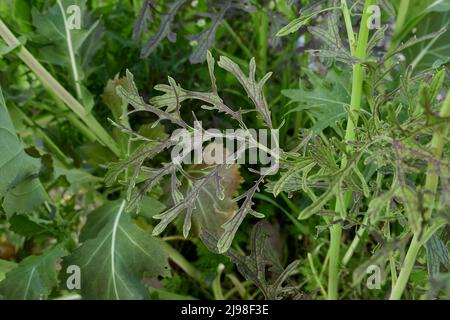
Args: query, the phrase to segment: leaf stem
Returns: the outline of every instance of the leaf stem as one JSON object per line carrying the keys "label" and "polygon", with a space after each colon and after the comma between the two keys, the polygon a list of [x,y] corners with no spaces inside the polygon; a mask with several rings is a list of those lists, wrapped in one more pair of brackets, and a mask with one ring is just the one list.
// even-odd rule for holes
{"label": "leaf stem", "polygon": [[235,39],[236,43],[243,51],[248,58],[251,59],[253,56],[249,50],[244,44],[241,39],[232,28],[226,20],[225,21],[224,19],[223,24],[231,36]]}
{"label": "leaf stem", "polygon": [[342,260],[342,264],[345,266],[347,265],[354,253],[359,243],[361,238],[363,237],[365,232],[367,229],[366,225],[367,225],[369,219],[369,215],[365,215],[363,219],[362,225],[358,230],[356,233],[355,237],[349,247],[344,256]]}
{"label": "leaf stem", "polygon": [[399,9],[398,10],[397,19],[395,25],[394,36],[397,36],[400,32],[406,20],[410,0],[401,0],[400,3]]}
{"label": "leaf stem", "polygon": [[171,260],[183,270],[187,274],[199,283],[204,285],[204,280],[201,272],[198,270],[188,261],[175,249],[167,243],[165,242],[161,242],[161,245]]}
{"label": "leaf stem", "polygon": [[401,297],[406,286],[408,280],[416,259],[418,253],[421,246],[421,244],[418,238],[420,234],[415,233],[412,239],[405,258],[401,271],[393,289],[391,293],[390,300],[399,300]]}
{"label": "leaf stem", "polygon": [[221,263],[220,263],[217,268],[217,274],[212,283],[212,288],[215,300],[225,300],[221,284],[221,278],[224,268],[225,268],[223,264]]}
{"label": "leaf stem", "polygon": [[317,271],[314,265],[314,264],[311,253],[308,253],[307,256],[310,267],[311,270],[314,278],[317,284],[318,285],[322,295],[323,295],[326,300],[327,298],[327,293],[317,273]]}
{"label": "leaf stem", "polygon": [[47,146],[49,150],[53,151],[52,152],[58,160],[62,162],[65,167],[69,167],[72,166],[73,162],[70,158],[65,155],[64,153],[53,141],[45,132],[42,128],[26,115],[21,109],[16,106],[15,106],[17,111],[18,111],[23,118],[25,123],[29,126],[34,127],[37,133],[42,139]]}
{"label": "leaf stem", "polygon": [[262,75],[266,74],[267,66],[267,61],[268,39],[268,18],[266,13],[264,9],[258,11],[256,19],[258,28],[258,53],[259,61],[258,61]]}
{"label": "leaf stem", "polygon": [[67,22],[66,14],[63,6],[61,2],[61,0],[58,0],[57,2],[61,12],[64,22],[64,28],[66,35],[66,39],[69,57],[70,59],[72,74],[78,99],[82,100],[82,95],[80,83],[80,79],[77,67],[76,62],[74,51],[73,49],[71,33],[68,27]]}
{"label": "leaf stem", "polygon": [[59,99],[65,103],[87,126],[94,134],[99,142],[109,148],[115,155],[120,156],[120,151],[118,145],[92,114],[86,112],[85,108],[45,69],[39,62],[19,41],[13,34],[2,20],[0,18],[0,35],[8,45],[13,48],[20,47],[17,52],[17,56],[35,73],[45,87]]}
{"label": "leaf stem", "polygon": [[387,56],[391,58],[387,58],[386,65],[388,69],[392,64],[391,56],[398,46],[402,38],[401,33],[402,35],[402,29],[406,20],[407,15],[408,11],[409,5],[410,0],[401,0],[397,14],[397,18],[394,27],[394,33],[390,43],[389,48],[387,55]]}
{"label": "leaf stem", "polygon": [[356,42],[354,33],[351,20],[351,14],[348,8],[346,0],[341,0],[341,5],[345,23],[347,35],[349,41],[351,53],[353,55],[355,54],[355,50]]}

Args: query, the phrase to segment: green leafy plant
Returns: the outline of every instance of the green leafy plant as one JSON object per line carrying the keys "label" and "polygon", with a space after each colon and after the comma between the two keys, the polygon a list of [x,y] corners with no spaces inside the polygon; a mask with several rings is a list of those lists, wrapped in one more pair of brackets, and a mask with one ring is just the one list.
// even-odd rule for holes
{"label": "green leafy plant", "polygon": [[[0,299],[403,299],[449,299],[448,249],[450,177],[448,122],[450,117],[448,25],[449,1],[420,0],[312,1],[178,1],[174,0],[44,1],[9,0],[0,2]],[[181,161],[195,152],[192,145],[180,157],[173,157],[174,151],[184,146],[180,132],[191,138],[201,133],[202,144],[229,160],[238,160],[246,151],[244,147],[232,155],[216,138],[225,136],[267,151],[277,160],[278,172],[263,173],[259,164],[202,161],[192,164]],[[254,128],[277,133],[276,153],[247,132]],[[379,269],[382,275],[376,291],[368,282],[368,270]],[[71,28],[69,21],[75,17],[69,5],[79,8],[80,28]],[[243,134],[228,136],[228,128]],[[375,15],[374,4],[382,15]]]}

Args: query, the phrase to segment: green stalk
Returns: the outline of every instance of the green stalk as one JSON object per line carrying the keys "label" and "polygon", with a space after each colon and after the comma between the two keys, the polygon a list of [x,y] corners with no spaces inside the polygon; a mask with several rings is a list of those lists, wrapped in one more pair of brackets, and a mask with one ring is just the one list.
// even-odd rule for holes
{"label": "green stalk", "polygon": [[215,301],[216,300],[225,300],[221,284],[221,278],[223,271],[225,267],[221,262],[217,268],[217,274],[212,283],[212,288]]}
{"label": "green stalk", "polygon": [[[364,74],[364,70],[361,63],[355,63],[353,66],[352,93],[345,137],[345,141],[347,142],[355,139],[355,129],[357,125],[358,117],[358,111],[361,105]],[[342,228],[340,224],[334,224],[330,229],[330,254],[328,284],[328,300],[336,300],[338,297],[339,268],[340,256],[340,245],[342,232]],[[369,6],[373,4],[375,0],[366,0],[364,8],[355,53],[355,57],[360,60],[364,61],[366,57],[367,43],[368,43],[369,31],[367,22],[370,15],[367,10]],[[347,203],[350,195],[348,193],[341,202],[341,197],[337,196],[336,201],[335,211],[340,213],[346,210]],[[341,163],[341,169],[347,165],[347,160],[344,156]],[[344,15],[349,15],[347,6],[342,6],[343,11],[347,11]],[[349,30],[346,31],[351,34]]]}
{"label": "green stalk", "polygon": [[395,24],[394,37],[398,36],[406,20],[410,0],[401,0],[398,12],[397,19]]}
{"label": "green stalk", "polygon": [[119,156],[120,152],[119,148],[114,140],[95,118],[92,114],[86,112],[85,108],[49,73],[19,41],[13,34],[0,18],[0,35],[9,47],[14,48],[18,48],[17,55],[37,76],[45,87],[68,106],[87,126],[94,134],[99,142],[110,149],[115,155]]}
{"label": "green stalk", "polygon": [[319,287],[321,294],[325,297],[323,298],[327,299],[327,293],[319,277],[316,269],[314,265],[313,259],[311,253],[308,253],[307,256],[311,271],[318,287]]}
{"label": "green stalk", "polygon": [[68,27],[67,22],[66,14],[63,6],[61,2],[61,0],[58,0],[57,2],[64,20],[64,27],[66,35],[66,40],[70,62],[73,80],[74,80],[74,85],[76,90],[77,96],[78,99],[82,100],[82,95],[80,82],[80,78],[77,67],[76,63],[75,54],[73,48],[72,42],[71,33]]}
{"label": "green stalk", "polygon": [[369,220],[369,216],[367,214],[363,219],[362,225],[358,230],[353,240],[345,254],[342,260],[342,264],[345,266],[347,265],[356,249],[360,241],[360,240],[364,235],[367,229],[367,227],[366,226]]}
{"label": "green stalk", "polygon": [[18,111],[23,118],[25,123],[30,127],[34,127],[36,131],[38,136],[40,136],[49,149],[54,154],[56,158],[62,162],[65,167],[68,167],[72,166],[73,161],[62,152],[61,150],[46,133],[42,130],[40,126],[38,125],[24,113],[21,109],[16,106],[17,111]]}
{"label": "green stalk", "polygon": [[[420,248],[424,241],[419,241],[420,232],[416,232],[413,237],[409,247],[398,278],[391,293],[390,300],[396,300],[400,299],[405,289]],[[428,194],[425,200],[430,206],[425,216],[425,219],[430,219],[436,197],[437,190],[439,179],[436,166],[429,161],[425,183],[425,190]],[[437,160],[441,159],[444,145],[445,137],[447,136],[448,126],[444,125],[436,130],[433,135],[431,145],[431,152]],[[444,118],[450,117],[450,90],[449,90],[441,109],[440,116]]]}
{"label": "green stalk", "polygon": [[348,40],[349,40],[350,47],[351,53],[353,56],[355,53],[356,45],[356,41],[355,36],[353,30],[351,19],[351,14],[348,8],[346,0],[341,0],[341,5],[346,28]]}
{"label": "green stalk", "polygon": [[[438,185],[439,177],[438,170],[440,169],[430,161],[427,168],[427,174],[425,184],[425,190],[428,192],[427,197],[431,208],[433,208],[435,198]],[[442,157],[442,154],[445,141],[449,128],[448,123],[443,125],[435,130],[432,138],[431,145],[431,152],[439,161]],[[441,109],[440,116],[444,118],[450,117],[450,90],[448,90],[446,98]],[[425,219],[431,218],[431,209],[426,213]]]}
{"label": "green stalk", "polygon": [[[410,0],[401,0],[397,14],[397,17],[394,28],[394,33],[391,41],[387,55],[390,56],[393,51],[397,48],[401,40],[401,37],[400,37],[403,26],[406,21],[409,5]],[[392,64],[392,57],[386,61],[386,65],[388,69]]]}
{"label": "green stalk", "polygon": [[268,18],[266,13],[264,9],[261,9],[258,13],[258,17],[257,19],[259,23],[257,30],[258,30],[258,35],[259,41],[258,51],[259,59],[258,63],[261,69],[262,74],[266,74],[267,68],[267,62],[268,40]]}
{"label": "green stalk", "polygon": [[167,243],[165,242],[161,242],[161,245],[164,250],[168,255],[169,259],[170,259],[183,270],[187,274],[199,283],[204,285],[204,281],[202,273],[197,269],[188,261],[179,252]]}
{"label": "green stalk", "polygon": [[[389,255],[389,261],[391,277],[391,291],[395,286],[396,281],[397,283],[398,276],[397,278],[397,273],[395,261],[395,257],[393,252],[392,251]],[[390,222],[388,220],[386,223],[385,231],[387,239],[390,240],[391,238]],[[387,207],[387,211],[390,210],[390,206],[388,203]]]}
{"label": "green stalk", "polygon": [[393,289],[391,293],[390,300],[399,300],[401,297],[405,288],[413,267],[418,253],[421,246],[419,239],[419,233],[415,233],[413,237],[407,252],[404,262],[397,280]]}
{"label": "green stalk", "polygon": [[[397,19],[395,25],[394,35],[389,48],[388,53],[393,52],[397,47],[400,39],[398,37],[404,24],[406,20],[409,4],[410,0],[401,0],[398,11]],[[343,259],[343,264],[346,265],[350,260],[356,248],[359,243],[360,239],[365,232],[367,227],[362,226],[353,240]],[[419,55],[412,64],[414,70],[416,65],[420,60],[420,53]],[[392,60],[388,59],[385,63],[388,70],[392,65]],[[342,6],[346,8],[346,1],[342,0]],[[344,18],[350,14],[345,14],[344,10]],[[346,25],[347,27],[347,20]]]}
{"label": "green stalk", "polygon": [[244,44],[242,41],[242,39],[237,35],[233,29],[225,19],[223,22],[223,24],[227,30],[227,31],[233,38],[236,42],[236,43],[243,51],[246,55],[248,59],[251,59],[253,56],[250,51]]}

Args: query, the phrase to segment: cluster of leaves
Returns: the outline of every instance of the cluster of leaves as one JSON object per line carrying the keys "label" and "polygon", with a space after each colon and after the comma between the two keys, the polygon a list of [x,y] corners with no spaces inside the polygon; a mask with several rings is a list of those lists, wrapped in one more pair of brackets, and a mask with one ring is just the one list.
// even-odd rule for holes
{"label": "cluster of leaves", "polygon": [[[0,255],[0,299],[26,299],[81,298],[92,299],[185,299],[189,298],[298,299],[327,297],[324,278],[329,258],[327,232],[337,224],[344,230],[340,298],[385,298],[396,278],[412,235],[419,234],[422,246],[405,295],[409,298],[449,298],[448,226],[450,207],[450,166],[448,155],[448,117],[439,113],[449,88],[448,55],[449,1],[411,0],[403,22],[394,24],[401,9],[400,1],[380,1],[383,27],[371,33],[364,60],[355,58],[353,40],[346,40],[341,1],[263,1],[241,0],[202,1],[40,0],[9,0],[0,2]],[[169,156],[180,142],[174,132],[183,128],[191,137],[201,132],[204,144],[237,160],[246,149],[229,156],[207,131],[197,125],[199,119],[210,128],[229,129],[263,128],[280,131],[279,174],[263,176],[249,165],[203,163],[188,165]],[[364,66],[363,98],[359,110],[349,113],[352,96],[352,67],[357,64]],[[383,274],[382,290],[368,290],[363,282],[368,266],[375,264],[391,271]],[[80,7],[82,29],[70,30],[69,5]],[[351,18],[356,24],[363,9],[361,1],[347,1]],[[441,132],[443,155],[438,157],[431,147],[435,132]],[[431,195],[425,184],[431,174],[439,178],[437,192]],[[345,141],[347,123],[357,123],[352,141]],[[77,289],[76,272],[81,272],[81,287]],[[243,139],[256,143],[250,134]]]}
{"label": "cluster of leaves", "polygon": [[[8,76],[2,77],[2,83],[18,83],[7,92],[7,101],[1,100],[2,147],[6,146],[1,163],[2,186],[0,195],[7,230],[2,229],[1,258],[18,260],[12,263],[2,259],[0,295],[8,299],[44,299],[70,293],[69,283],[75,279],[71,274],[78,266],[81,277],[81,297],[96,299],[141,299],[153,296],[172,297],[169,292],[157,289],[160,277],[169,277],[168,257],[186,269],[176,250],[149,234],[149,228],[156,235],[183,210],[187,210],[183,231],[187,238],[190,230],[193,238],[203,227],[219,236],[224,233],[221,251],[227,250],[241,222],[248,213],[261,217],[252,208],[252,195],[258,191],[259,181],[243,205],[239,207],[236,198],[243,180],[238,166],[192,167],[187,169],[168,163],[158,170],[149,166],[150,159],[169,146],[173,141],[161,147],[160,142],[169,139],[160,120],[169,120],[176,125],[193,130],[181,117],[180,109],[182,101],[197,100],[205,104],[203,108],[209,112],[213,109],[228,116],[242,128],[246,128],[241,110],[234,111],[224,103],[218,92],[214,70],[215,61],[209,53],[207,57],[212,86],[210,93],[182,89],[171,77],[168,85],[154,86],[164,94],[152,98],[148,104],[141,98],[131,73],[105,82],[105,69],[112,73],[117,64],[107,60],[97,68],[99,58],[112,54],[104,50],[117,50],[114,41],[130,47],[119,32],[113,37],[104,30],[115,28],[109,19],[95,20],[96,13],[87,11],[86,1],[74,2],[59,0],[52,3],[37,2],[34,7],[23,1],[11,1],[2,5],[2,12],[13,11],[21,27],[14,30],[25,35],[14,49],[2,42],[2,67]],[[268,105],[262,91],[269,74],[257,83],[255,79],[256,67],[254,59],[250,62],[250,76],[245,75],[237,64],[222,56],[218,66],[235,75],[255,104],[255,109],[245,111],[259,113],[265,125],[272,126]],[[199,60],[206,57],[207,50],[213,43],[214,33],[225,17],[232,17],[234,11],[251,9],[247,3],[234,1],[213,4],[212,27],[198,38],[208,44],[196,53]],[[99,103],[110,109],[114,144],[99,145],[94,141],[101,141],[101,125],[90,118],[103,112],[97,107]],[[153,126],[137,122],[141,128],[135,132],[131,125],[136,125],[133,115],[140,110],[152,111],[159,118]],[[65,10],[71,5],[79,6],[82,18],[80,30],[70,30],[69,13]],[[175,208],[167,209],[160,191],[166,184],[157,179],[170,176],[171,195]],[[134,27],[135,35],[142,33],[150,1],[143,1],[144,8]],[[35,59],[29,70],[20,66],[24,49]],[[226,233],[221,226],[237,213],[240,218]],[[154,229],[149,223],[157,213],[162,219]],[[111,11],[110,5],[99,5],[94,9]],[[104,188],[102,177],[105,173],[108,189]],[[48,87],[42,86],[39,80],[48,80]],[[168,7],[182,6],[184,0]],[[292,272],[291,268],[284,273],[284,279]],[[171,283],[170,277],[164,284],[169,288]],[[2,248],[11,248],[10,256]],[[196,229],[191,231],[191,217]],[[193,277],[202,282],[202,275]],[[235,276],[231,283],[240,283]],[[104,88],[95,81],[106,83]],[[74,129],[82,134],[73,135]],[[129,103],[134,110],[129,112]]]}
{"label": "cluster of leaves", "polygon": [[[143,196],[166,176],[170,176],[170,190],[173,206],[153,217],[162,221],[153,229],[153,235],[159,235],[175,219],[184,212],[183,234],[186,239],[190,233],[192,216],[198,212],[202,213],[201,226],[211,225],[210,220],[218,221],[214,214],[219,215],[218,220],[225,220],[219,216],[221,212],[225,213],[226,223],[222,224],[223,232],[218,228],[209,231],[220,237],[216,247],[221,254],[229,249],[239,226],[248,214],[260,218],[264,216],[252,209],[253,203],[252,199],[264,177],[260,177],[252,188],[245,193],[235,199],[235,201],[244,200],[235,212],[230,198],[233,194],[228,193],[226,198],[225,190],[227,186],[225,177],[233,172],[234,165],[226,165],[230,159],[237,160],[246,152],[246,148],[238,149],[235,154],[224,156],[222,160],[213,165],[205,165],[205,168],[195,167],[196,176],[192,175],[189,168],[183,168],[182,162],[173,160],[160,168],[152,168],[144,165],[144,162],[175,146],[180,141],[176,135],[157,143],[153,141],[146,142],[129,157],[111,166],[106,179],[109,184],[113,183],[121,173],[128,171],[131,167],[133,171],[128,188],[128,200],[132,207],[140,202]],[[181,112],[182,108],[181,103],[189,99],[194,99],[208,104],[201,107],[206,110],[221,112],[234,119],[242,130],[247,129],[242,118],[243,110],[234,110],[227,106],[219,96],[214,72],[215,60],[208,51],[208,65],[212,88],[212,92],[194,92],[183,89],[173,79],[169,77],[170,86],[159,85],[155,88],[165,93],[161,96],[153,97],[148,104],[139,96],[136,86],[133,81],[133,76],[128,72],[126,85],[117,87],[117,93],[134,108],[134,111],[146,111],[152,113],[158,117],[154,125],[163,120],[167,120],[176,125],[188,131],[193,135],[202,133],[202,144],[214,138],[203,129],[187,123],[182,119]],[[221,57],[217,65],[233,74],[244,88],[255,106],[254,110],[245,110],[257,112],[269,129],[273,129],[270,115],[263,91],[263,86],[269,77],[270,73],[263,77],[258,83],[255,79],[256,65],[253,58],[249,65],[249,76],[245,75],[238,65],[225,57]],[[190,148],[186,147],[181,158],[188,157],[195,146],[193,143]],[[179,177],[187,180],[184,192],[180,190],[184,185]],[[203,193],[209,195],[211,201],[204,201]],[[141,173],[148,173],[149,177],[143,178]],[[216,190],[215,195],[207,190]],[[205,210],[204,205],[212,201]],[[139,184],[137,192],[132,191]],[[220,144],[215,149],[224,148]],[[247,140],[255,139],[248,135]],[[254,145],[251,141],[248,145]]]}
{"label": "cluster of leaves", "polygon": [[[188,40],[195,44],[195,48],[189,58],[191,63],[199,63],[204,62],[206,58],[207,50],[213,47],[218,26],[222,23],[226,16],[230,19],[233,15],[233,11],[240,10],[248,12],[252,12],[256,9],[251,5],[249,0],[223,0],[219,1],[210,1],[204,4],[202,2],[201,6],[208,6],[209,12],[201,12],[197,11],[196,15],[202,17],[201,24],[205,24],[205,18],[210,19],[209,26],[199,33],[187,36]],[[183,0],[178,0],[168,4],[165,12],[159,10],[153,0],[148,0],[144,2],[133,29],[133,35],[136,40],[139,40],[142,34],[148,31],[148,24],[154,21],[153,14],[159,17],[160,23],[159,29],[145,43],[141,51],[141,58],[146,58],[158,47],[159,43],[166,38],[172,42],[176,42],[176,33],[172,31],[174,27],[175,18],[178,12],[189,1]],[[200,6],[197,1],[194,7]]]}

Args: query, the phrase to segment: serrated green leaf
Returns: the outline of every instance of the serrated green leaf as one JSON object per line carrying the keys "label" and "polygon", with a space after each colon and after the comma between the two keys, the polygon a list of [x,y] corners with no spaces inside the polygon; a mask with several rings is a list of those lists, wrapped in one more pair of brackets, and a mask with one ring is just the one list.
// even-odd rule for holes
{"label": "serrated green leaf", "polygon": [[[133,222],[129,213],[125,212],[125,201],[116,201],[107,204],[96,210],[93,215],[89,217],[87,223],[88,229],[82,233],[82,239],[86,241],[68,257],[64,261],[64,266],[75,265],[79,266],[81,271],[81,294],[84,299],[144,299],[150,296],[142,281],[144,274],[149,277],[168,276],[169,272],[167,257],[158,240],[136,226]],[[88,225],[94,224],[96,228]],[[101,229],[96,234],[96,229]]]}
{"label": "serrated green leaf", "polygon": [[67,254],[67,252],[62,245],[58,245],[38,256],[29,256],[19,263],[16,267],[6,274],[6,278],[0,282],[0,294],[7,299],[22,300],[40,300],[48,298],[53,288],[57,286],[58,282],[57,275],[57,260]]}
{"label": "serrated green leaf", "polygon": [[1,259],[0,260],[0,283],[5,277],[6,273],[17,267],[17,264],[13,262]]}
{"label": "serrated green leaf", "polygon": [[49,234],[49,225],[52,222],[47,221],[28,215],[27,216],[23,215],[15,215],[10,218],[9,222],[11,231],[24,236],[27,237],[36,235]]}
{"label": "serrated green leaf", "polygon": [[40,161],[26,154],[24,147],[15,132],[14,127],[8,113],[1,89],[0,87],[0,144],[2,148],[0,155],[0,198],[3,198],[2,206],[9,218],[15,213],[23,214],[30,211],[41,205],[45,199],[46,195],[45,191],[38,178],[40,166]]}

